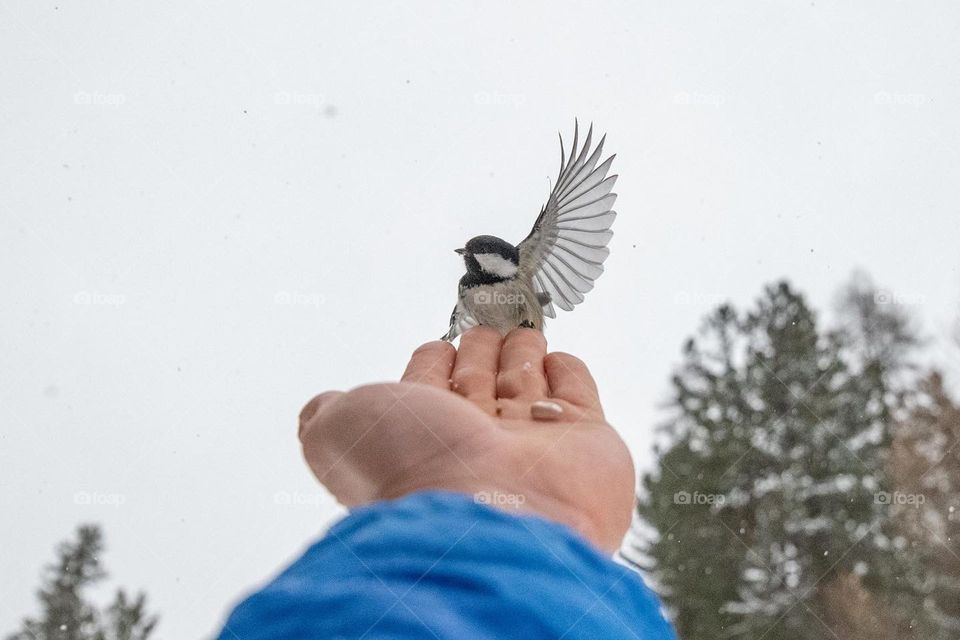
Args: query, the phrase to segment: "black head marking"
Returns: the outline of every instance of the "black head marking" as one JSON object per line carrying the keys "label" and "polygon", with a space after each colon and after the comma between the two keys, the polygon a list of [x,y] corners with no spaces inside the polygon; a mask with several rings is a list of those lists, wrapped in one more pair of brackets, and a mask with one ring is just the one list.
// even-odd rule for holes
{"label": "black head marking", "polygon": [[[462,250],[457,251],[463,255],[469,279],[478,284],[486,284],[498,282],[505,280],[513,276],[505,274],[504,269],[509,270],[510,265],[519,266],[519,251],[515,246],[497,237],[488,235],[482,235],[470,239]],[[497,269],[489,266],[491,260],[488,256],[497,256],[503,260],[493,260],[499,264]],[[480,255],[486,264],[487,268],[475,257]]]}
{"label": "black head marking", "polygon": [[518,265],[519,261],[519,253],[517,247],[502,239],[494,236],[486,235],[481,235],[471,239],[466,243],[465,247],[467,254],[497,254],[506,259]]}

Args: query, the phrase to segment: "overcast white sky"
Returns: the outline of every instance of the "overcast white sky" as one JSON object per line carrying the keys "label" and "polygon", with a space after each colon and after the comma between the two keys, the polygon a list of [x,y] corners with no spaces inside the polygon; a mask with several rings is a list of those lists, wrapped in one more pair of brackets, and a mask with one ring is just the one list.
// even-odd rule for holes
{"label": "overcast white sky", "polygon": [[0,305],[0,508],[0,632],[11,631],[22,614],[32,612],[39,568],[80,521],[103,522],[110,545],[105,560],[115,582],[145,589],[163,617],[159,638],[197,638],[214,631],[232,602],[295,555],[340,512],[302,465],[295,436],[297,412],[315,392],[397,377],[413,347],[444,332],[462,265],[451,250],[480,232],[520,241],[539,211],[558,163],[557,131],[570,132],[575,115],[607,132],[620,194],[608,269],[584,305],[547,327],[552,347],[578,354],[594,367],[610,416],[645,469],[651,466],[649,447],[682,341],[720,299],[747,305],[765,283],[786,275],[824,309],[849,272],[860,266],[907,304],[934,338],[956,317],[960,290],[960,6],[953,2],[816,2],[524,3],[521,8],[493,3],[115,3],[6,1],[0,7]]}

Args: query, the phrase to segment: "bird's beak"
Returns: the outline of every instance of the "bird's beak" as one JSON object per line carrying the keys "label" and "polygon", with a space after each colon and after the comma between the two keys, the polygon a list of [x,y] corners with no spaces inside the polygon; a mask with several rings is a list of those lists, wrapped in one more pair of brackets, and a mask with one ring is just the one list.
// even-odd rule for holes
{"label": "bird's beak", "polygon": [[465,255],[466,253],[466,249],[464,248],[459,248],[454,250],[455,252],[456,253],[460,255]]}

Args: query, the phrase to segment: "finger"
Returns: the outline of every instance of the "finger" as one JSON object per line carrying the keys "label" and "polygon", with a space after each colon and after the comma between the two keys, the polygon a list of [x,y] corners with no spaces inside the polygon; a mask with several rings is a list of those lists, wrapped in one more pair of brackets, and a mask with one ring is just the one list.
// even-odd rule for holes
{"label": "finger", "polygon": [[549,387],[551,397],[562,399],[581,407],[602,411],[596,384],[586,364],[578,358],[569,354],[558,352],[547,354],[544,360],[544,366]]}
{"label": "finger", "polygon": [[497,383],[497,396],[501,398],[519,399],[541,399],[546,397],[549,391],[544,369],[544,358],[546,354],[546,341],[542,332],[534,329],[519,328],[512,331],[505,339],[501,350]]}
{"label": "finger", "polygon": [[491,400],[495,398],[496,388],[496,375],[498,368],[502,339],[498,331],[488,327],[480,326],[471,329],[463,334],[451,377],[453,390],[471,400]]}
{"label": "finger", "polygon": [[456,356],[456,350],[451,343],[440,341],[433,341],[425,344],[416,349],[412,355],[401,380],[405,382],[410,382],[426,384],[444,389],[450,389],[450,378]]}
{"label": "finger", "polygon": [[299,420],[298,437],[302,437],[305,425],[318,415],[324,407],[329,405],[335,399],[343,395],[343,392],[337,391],[327,391],[312,398],[302,409],[299,416]]}

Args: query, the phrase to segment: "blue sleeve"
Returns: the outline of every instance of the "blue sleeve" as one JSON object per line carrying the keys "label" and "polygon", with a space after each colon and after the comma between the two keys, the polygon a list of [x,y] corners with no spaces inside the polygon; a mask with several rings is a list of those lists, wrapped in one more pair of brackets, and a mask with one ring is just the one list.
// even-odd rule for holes
{"label": "blue sleeve", "polygon": [[609,560],[567,528],[534,516],[516,516],[475,502],[466,495],[442,492],[424,492],[358,509],[336,525],[278,577],[235,607],[219,637],[223,640],[274,640],[332,638],[375,640],[407,638],[442,639],[636,638],[642,640],[675,640],[675,634],[661,612],[659,601],[637,574]]}

